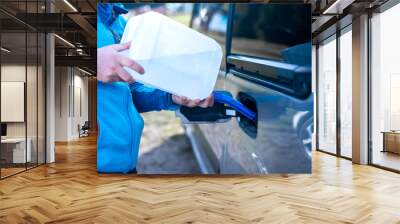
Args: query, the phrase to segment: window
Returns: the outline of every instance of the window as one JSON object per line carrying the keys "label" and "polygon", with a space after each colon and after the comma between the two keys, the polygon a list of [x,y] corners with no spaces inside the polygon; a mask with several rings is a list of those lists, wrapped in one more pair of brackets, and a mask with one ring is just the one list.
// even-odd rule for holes
{"label": "window", "polygon": [[[0,66],[0,77],[1,103],[0,108],[1,114],[2,138],[0,146],[0,179],[36,166],[45,162],[45,67],[44,69],[46,55],[45,50],[46,39],[44,34],[11,17],[5,13],[0,12],[0,17],[8,21],[0,24],[0,45],[1,49]],[[43,10],[41,6],[45,4],[44,0],[31,2],[21,1],[1,1],[0,6],[4,6],[19,13],[18,15],[23,17],[29,13],[39,13]]]}
{"label": "window", "polygon": [[[231,52],[236,54],[260,57],[297,64],[302,64],[311,65],[311,10],[309,5],[297,4],[292,5],[284,4],[235,4],[234,17],[232,27],[232,47]],[[305,46],[308,50],[303,50]]]}
{"label": "window", "polygon": [[337,134],[336,123],[336,93],[337,95],[336,86],[337,78],[336,65],[336,36],[333,36],[324,43],[320,44],[318,50],[318,109],[318,149],[328,152],[336,154],[336,138]]}
{"label": "window", "polygon": [[[27,73],[28,69],[26,60],[27,58],[27,47],[26,42],[27,34],[24,32],[2,32],[1,37],[1,78],[1,103],[0,107],[1,113],[1,123],[5,125],[7,130],[4,136],[2,136],[2,142],[0,146],[1,154],[0,166],[2,178],[26,170],[26,165],[31,162],[32,148],[30,146],[32,142],[30,138],[27,138],[27,117],[25,117],[26,107]],[[7,140],[14,141],[10,144],[7,143]],[[13,107],[16,103],[18,107]],[[16,109],[11,111],[10,108]]]}
{"label": "window", "polygon": [[352,158],[352,38],[351,25],[347,29],[343,30],[341,35],[339,39],[340,43],[340,107],[340,155],[348,158]]}
{"label": "window", "polygon": [[371,159],[373,164],[397,170],[400,170],[400,107],[399,103],[400,89],[400,64],[398,61],[398,55],[400,51],[400,47],[399,43],[400,37],[400,33],[398,29],[398,21],[400,21],[400,3],[381,13],[374,14],[371,20],[371,42],[371,61],[371,65],[372,69],[371,74],[371,109],[370,113],[372,125],[371,126],[372,150]]}
{"label": "window", "polygon": [[232,35],[230,54],[227,59],[232,72],[240,76],[253,77],[262,84],[286,94],[303,99],[308,97],[311,92],[311,14],[310,5],[304,4],[234,4],[232,27],[231,29]]}

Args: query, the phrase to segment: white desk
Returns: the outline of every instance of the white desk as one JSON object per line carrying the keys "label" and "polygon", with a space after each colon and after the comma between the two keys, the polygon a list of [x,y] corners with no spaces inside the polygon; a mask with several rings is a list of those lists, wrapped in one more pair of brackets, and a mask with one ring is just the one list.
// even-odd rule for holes
{"label": "white desk", "polygon": [[31,147],[32,143],[30,138],[27,138],[27,143],[26,152],[25,149],[25,138],[4,138],[6,139],[1,139],[1,144],[7,147],[12,146],[13,146],[12,151],[13,151],[12,155],[13,157],[12,162],[15,163],[20,163],[31,162]]}

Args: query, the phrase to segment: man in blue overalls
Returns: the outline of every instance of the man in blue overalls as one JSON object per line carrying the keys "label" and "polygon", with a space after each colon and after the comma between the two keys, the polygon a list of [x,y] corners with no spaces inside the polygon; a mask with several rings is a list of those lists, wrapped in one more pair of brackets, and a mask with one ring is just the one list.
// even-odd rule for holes
{"label": "man in blue overalls", "polygon": [[126,24],[125,19],[120,15],[128,12],[121,4],[98,4],[97,29],[97,65],[98,93],[97,112],[99,129],[98,140],[97,166],[98,172],[120,172],[125,173],[136,172],[136,166],[138,154],[138,149],[143,127],[143,120],[139,113],[158,110],[176,110],[181,105],[192,107],[198,106],[203,107],[207,107],[213,105],[213,100],[212,96],[202,101],[198,100],[190,100],[184,97],[175,96],[160,90],[150,88],[138,83],[134,83],[133,79],[122,67],[128,67],[144,75],[145,71],[139,64],[128,58],[118,54],[119,51],[125,50],[130,47],[130,43],[119,44],[121,38]]}

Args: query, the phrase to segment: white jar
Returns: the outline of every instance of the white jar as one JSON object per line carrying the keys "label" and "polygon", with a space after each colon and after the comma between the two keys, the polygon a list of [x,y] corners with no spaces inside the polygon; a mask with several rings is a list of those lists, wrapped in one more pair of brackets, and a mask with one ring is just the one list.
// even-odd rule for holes
{"label": "white jar", "polygon": [[157,12],[148,12],[143,14],[133,17],[128,21],[122,37],[121,43],[132,41],[130,49],[122,53],[138,62],[144,69],[146,73],[142,75],[128,68],[125,68],[133,77],[136,81],[165,91],[174,94],[187,97],[191,99],[203,99],[210,95],[214,87],[220,68],[222,57],[222,51],[220,45],[214,40]]}

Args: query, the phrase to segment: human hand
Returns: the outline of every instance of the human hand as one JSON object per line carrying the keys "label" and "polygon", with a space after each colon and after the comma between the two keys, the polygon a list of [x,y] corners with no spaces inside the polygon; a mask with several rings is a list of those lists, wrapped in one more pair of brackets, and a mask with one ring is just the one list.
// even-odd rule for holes
{"label": "human hand", "polygon": [[199,106],[203,108],[205,108],[213,106],[214,102],[214,98],[212,94],[203,100],[197,99],[192,100],[186,97],[172,95],[172,99],[174,103],[180,105],[190,107],[194,107]]}
{"label": "human hand", "polygon": [[143,67],[133,60],[123,55],[119,54],[119,52],[130,48],[130,42],[127,43],[116,44],[100,48],[97,49],[97,79],[102,82],[108,83],[122,81],[130,83],[134,82],[133,77],[122,67],[127,67],[134,70],[140,74],[144,74],[144,70]]}

